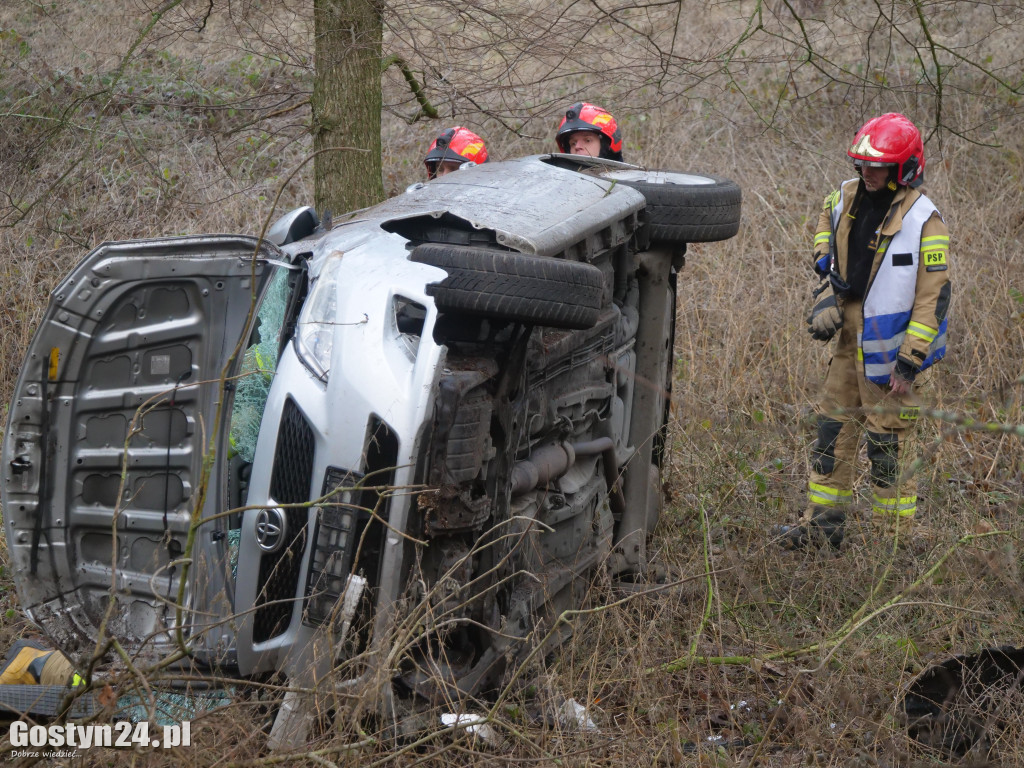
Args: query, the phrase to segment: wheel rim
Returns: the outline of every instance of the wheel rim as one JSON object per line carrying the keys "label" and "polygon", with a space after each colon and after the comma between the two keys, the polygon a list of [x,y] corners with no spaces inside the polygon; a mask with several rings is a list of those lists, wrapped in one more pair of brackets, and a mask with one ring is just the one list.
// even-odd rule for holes
{"label": "wheel rim", "polygon": [[642,182],[650,184],[666,184],[692,186],[712,185],[716,183],[714,179],[704,176],[670,171],[616,170],[606,172],[601,174],[603,178],[627,182]]}

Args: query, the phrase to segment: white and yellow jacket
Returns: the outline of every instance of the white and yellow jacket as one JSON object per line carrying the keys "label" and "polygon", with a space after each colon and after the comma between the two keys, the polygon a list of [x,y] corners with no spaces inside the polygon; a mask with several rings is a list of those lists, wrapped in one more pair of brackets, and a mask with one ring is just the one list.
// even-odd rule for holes
{"label": "white and yellow jacket", "polygon": [[[866,379],[878,384],[886,384],[899,357],[913,370],[921,371],[943,357],[946,349],[947,315],[950,298],[949,263],[949,233],[945,223],[932,201],[915,189],[901,187],[896,193],[889,210],[884,217],[863,303],[864,324],[858,333],[859,356],[863,359]],[[815,238],[815,260],[820,269],[828,260],[829,243],[835,233],[835,266],[841,277],[847,277],[847,246],[853,219],[843,212],[857,191],[859,179],[850,179],[825,199]]]}

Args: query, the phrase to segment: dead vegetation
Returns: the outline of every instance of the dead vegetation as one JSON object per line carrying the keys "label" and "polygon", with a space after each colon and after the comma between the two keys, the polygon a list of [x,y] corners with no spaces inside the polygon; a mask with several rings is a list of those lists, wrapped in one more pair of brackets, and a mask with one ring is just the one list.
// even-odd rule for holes
{"label": "dead vegetation", "polygon": [[[491,740],[440,723],[441,701],[417,738],[398,738],[393,724],[353,717],[359,697],[340,696],[305,754],[287,760],[290,765],[852,766],[1013,765],[1024,759],[1024,722],[1017,692],[1004,692],[977,753],[954,759],[910,742],[896,695],[917,672],[949,656],[999,645],[1024,646],[1020,573],[1024,284],[1017,268],[1024,218],[1019,100],[1019,6],[926,5],[946,71],[938,79],[933,66],[891,35],[886,14],[908,14],[917,4],[783,2],[677,6],[645,12],[650,26],[615,26],[607,9],[595,34],[622,75],[593,74],[594,53],[576,44],[559,76],[543,82],[546,57],[531,58],[521,91],[506,79],[511,53],[488,59],[488,82],[467,90],[455,87],[488,40],[471,36],[465,57],[448,73],[433,68],[425,81],[448,82],[442,119],[474,126],[497,158],[550,150],[559,106],[584,97],[600,101],[622,118],[628,160],[731,177],[744,189],[744,220],[738,238],[691,249],[681,279],[667,510],[655,541],[672,586],[628,596],[595,582],[586,610],[566,617],[576,632],[559,653],[534,660],[500,700],[461,704],[487,719]],[[197,32],[205,4],[183,4],[174,24],[158,30],[129,58],[122,25],[141,30],[147,4],[17,4],[1,7],[0,149],[0,333],[6,344],[0,386],[5,404],[50,288],[85,251],[104,240],[215,231],[255,233],[281,209],[312,201],[309,168],[287,183],[275,212],[270,204],[310,149],[304,126],[311,68],[308,17],[283,3],[216,14]],[[766,531],[775,523],[796,517],[802,505],[811,407],[829,353],[803,330],[811,286],[807,264],[813,225],[822,196],[851,172],[844,155],[847,140],[865,117],[887,110],[905,111],[926,132],[927,191],[948,219],[955,264],[950,353],[920,386],[933,410],[921,425],[920,522],[910,547],[897,548],[870,528],[865,504],[841,554],[802,557],[777,551]],[[232,686],[232,702],[196,719],[190,749],[82,752],[74,765],[263,765],[268,715],[284,690],[272,680]],[[407,123],[410,95],[394,71],[387,78],[383,180],[392,195],[423,176],[421,154],[439,123]],[[0,647],[34,631],[20,616],[4,551],[0,545]],[[649,62],[677,10],[699,68],[668,55],[659,84]],[[427,15],[403,26],[398,5],[389,33],[408,56],[426,44]],[[569,698],[585,706],[595,731],[566,715]],[[799,66],[802,39],[811,40],[820,55]],[[724,44],[757,27],[761,31],[733,49]],[[458,25],[459,18],[436,11],[438,24]],[[119,694],[133,689],[129,674],[115,684]]]}

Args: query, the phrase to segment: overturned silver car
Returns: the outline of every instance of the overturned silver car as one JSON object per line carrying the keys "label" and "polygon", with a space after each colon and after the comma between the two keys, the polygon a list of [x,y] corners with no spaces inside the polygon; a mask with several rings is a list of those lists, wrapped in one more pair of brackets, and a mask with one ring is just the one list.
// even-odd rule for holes
{"label": "overturned silver car", "polygon": [[662,500],[660,470],[670,390],[676,278],[687,243],[726,239],[738,231],[741,190],[731,181],[561,155],[545,155],[466,168],[367,209],[321,224],[312,209],[300,209],[278,221],[265,238],[220,235],[109,243],[99,246],[56,288],[17,385],[3,442],[3,517],[21,605],[56,643],[83,663],[109,637],[142,659],[181,655],[184,663],[240,677],[277,672],[309,688],[333,672],[335,685],[374,682],[385,705],[487,692],[539,645],[562,610],[578,606],[597,568],[627,579],[646,575],[646,539],[657,521]]}

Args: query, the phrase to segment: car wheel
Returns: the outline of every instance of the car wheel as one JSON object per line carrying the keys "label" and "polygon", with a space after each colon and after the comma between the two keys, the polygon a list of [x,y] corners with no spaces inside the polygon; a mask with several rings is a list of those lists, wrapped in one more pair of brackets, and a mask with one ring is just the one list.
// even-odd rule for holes
{"label": "car wheel", "polygon": [[694,242],[709,242],[725,240],[736,235],[739,227],[741,206],[741,190],[735,182],[720,177],[659,170],[636,170],[625,169],[603,172],[600,177],[638,189],[646,199],[646,209],[651,229],[650,238],[653,243],[675,245]]}
{"label": "car wheel", "polygon": [[449,274],[444,280],[428,285],[427,294],[433,296],[438,309],[443,312],[460,312],[530,324],[570,329],[592,328],[599,316],[604,294],[604,276],[598,268],[590,264],[479,248],[427,243],[413,249],[411,260],[443,269]]}

